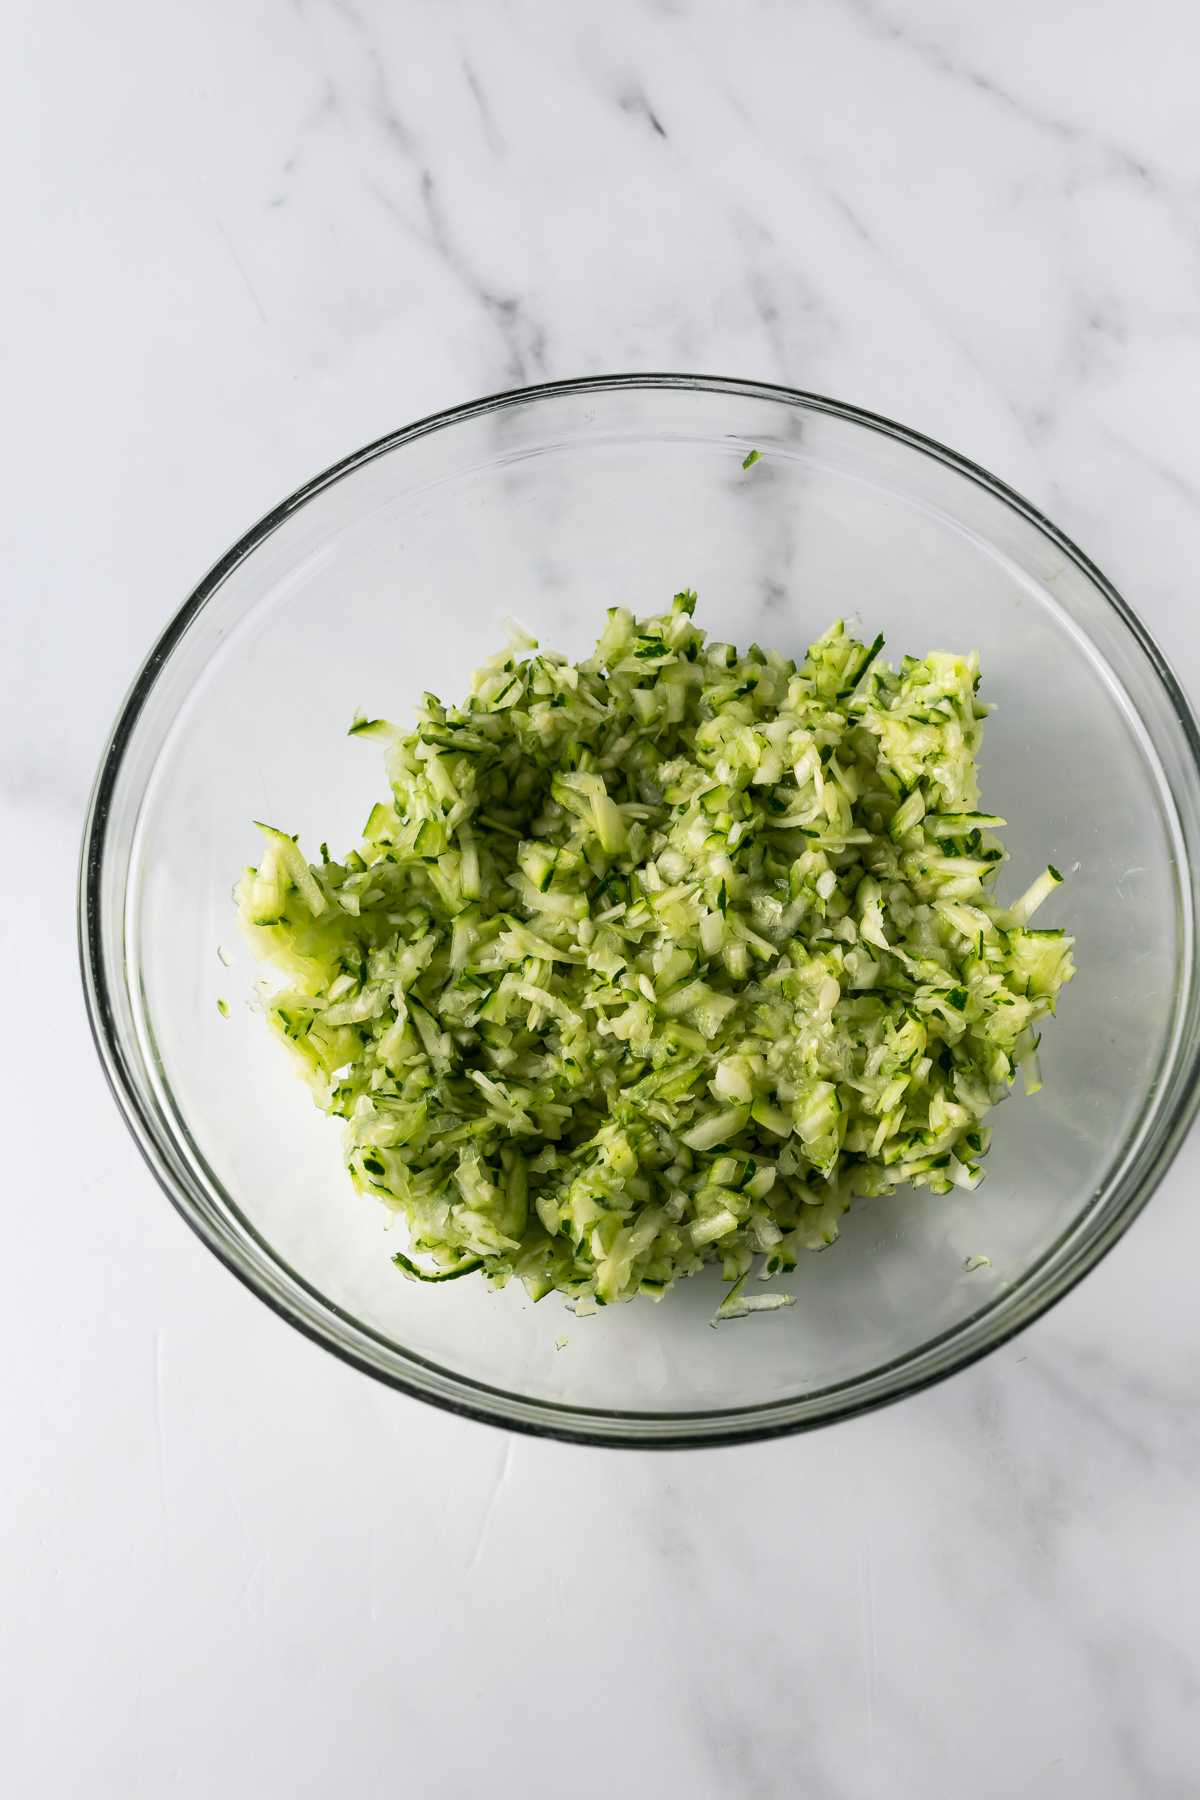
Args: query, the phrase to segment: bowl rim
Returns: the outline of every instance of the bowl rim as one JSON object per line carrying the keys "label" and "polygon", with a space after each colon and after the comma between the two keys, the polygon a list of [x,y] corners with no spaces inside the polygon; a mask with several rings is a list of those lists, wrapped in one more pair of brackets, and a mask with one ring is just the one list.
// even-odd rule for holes
{"label": "bowl rim", "polygon": [[[117,1034],[103,951],[102,880],[110,812],[123,758],[152,689],[181,638],[216,590],[281,524],[324,490],[400,446],[467,420],[540,400],[618,390],[698,391],[761,398],[841,419],[917,450],[977,484],[1041,531],[1082,572],[1118,616],[1165,693],[1195,774],[1200,782],[1200,724],[1181,684],[1142,621],[1096,564],[1036,506],[982,466],[921,432],[861,407],[778,383],[694,373],[649,372],[585,376],[506,389],[420,418],[372,441],[324,469],[268,511],[211,566],[162,630],[126,693],[105,744],[85,814],[78,874],[78,955],[89,1027],[109,1088],[152,1175],[192,1230],[236,1277],[290,1325],[353,1367],[417,1399],[490,1425],[539,1437],[609,1448],[666,1449],[714,1447],[790,1435],[872,1411],[940,1382],[994,1351],[1046,1313],[1103,1259],[1148,1202],[1173,1160],[1200,1104],[1200,1030],[1180,1036],[1170,1063],[1176,1090],[1173,1106],[1154,1129],[1149,1159],[1117,1213],[1063,1261],[1059,1272],[972,1342],[963,1342],[966,1320],[920,1346],[923,1367],[900,1375],[911,1354],[806,1397],[829,1401],[821,1410],[795,1416],[806,1396],[711,1411],[652,1413],[536,1401],[427,1364],[466,1392],[446,1391],[379,1363],[330,1327],[344,1313],[266,1247],[276,1264],[320,1303],[326,1317],[307,1316],[210,1226],[180,1180],[128,1072]],[[1195,896],[1189,868],[1183,869],[1179,889]],[[355,1319],[358,1332],[369,1339],[379,1335]],[[653,1429],[658,1423],[674,1420],[680,1429]],[[1199,972],[1193,960],[1192,993]]]}

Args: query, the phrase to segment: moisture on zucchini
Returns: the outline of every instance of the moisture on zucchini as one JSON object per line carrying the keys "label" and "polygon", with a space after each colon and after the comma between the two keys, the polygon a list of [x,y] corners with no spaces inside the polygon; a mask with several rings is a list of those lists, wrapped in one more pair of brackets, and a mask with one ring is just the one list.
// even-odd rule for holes
{"label": "moisture on zucchini", "polygon": [[[424,695],[412,731],[361,716],[352,732],[385,744],[391,795],[373,808],[358,849],[309,865],[291,836],[265,825],[266,851],[236,888],[242,936],[285,984],[259,983],[259,1004],[327,1112],[342,1117],[351,1180],[407,1221],[411,1254],[394,1259],[410,1278],[448,1280],[478,1268],[499,1288],[516,1274],[535,1299],[557,1288],[585,1311],[641,1293],[655,1298],[711,1260],[739,1282],[760,1253],[764,1279],[832,1241],[853,1194],[881,1196],[901,1185],[974,1188],[991,1132],[984,1119],[1021,1067],[1029,1092],[1040,1086],[1035,1029],[1073,973],[1070,936],[1029,927],[1032,911],[1062,879],[1051,868],[1010,908],[995,901],[1002,820],[979,810],[976,764],[985,718],[976,656],[936,651],[893,668],[838,621],[795,664],[776,651],[706,642],[688,592],[645,621],[612,608],[594,655],[575,667],[509,622],[510,647],[479,669],[461,706]],[[738,1291],[724,1317],[762,1310]]]}

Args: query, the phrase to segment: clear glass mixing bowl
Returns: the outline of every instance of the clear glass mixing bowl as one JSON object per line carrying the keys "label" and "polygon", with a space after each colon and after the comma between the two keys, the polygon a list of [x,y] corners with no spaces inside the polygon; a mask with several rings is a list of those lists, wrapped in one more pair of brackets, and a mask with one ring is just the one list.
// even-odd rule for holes
{"label": "clear glass mixing bowl", "polygon": [[[349,458],[283,503],[224,557],[177,614],[134,684],[104,757],[86,830],[81,886],[81,960],[97,1044],[118,1102],[164,1190],[216,1255],[285,1318],[352,1363],[416,1396],[508,1427],[608,1444],[684,1446],[797,1430],[882,1403],[960,1368],[1035,1318],[1098,1261],[1146,1201],[1181,1140],[1196,1103],[1195,861],[1200,832],[1197,730],[1189,705],[1139,621],[1090,562],[1029,505],[964,459],[894,424],[811,395],[719,378],[641,376],[578,381],[507,393],[413,425]],[[992,702],[982,765],[984,804],[1009,820],[1001,893],[1015,896],[1049,859],[1071,876],[1037,920],[1074,931],[1079,972],[1043,1037],[1044,1092],[1002,1104],[981,1189],[938,1198],[925,1190],[854,1203],[838,1242],[787,1277],[796,1306],[709,1329],[722,1288],[715,1266],[655,1304],[643,1299],[575,1321],[556,1294],[533,1306],[518,1283],[491,1294],[480,1279],[424,1290],[396,1273],[384,1209],[354,1193],[341,1167],[339,1122],[322,1118],[246,1000],[257,972],[234,932],[231,884],[261,848],[256,817],[339,847],[355,842],[384,782],[378,747],[345,736],[355,708],[399,719],[424,689],[455,698],[511,613],[572,659],[587,652],[607,605],[655,611],[683,586],[699,590],[698,620],[717,638],[799,652],[834,617],[856,611],[894,654],[977,647]]]}

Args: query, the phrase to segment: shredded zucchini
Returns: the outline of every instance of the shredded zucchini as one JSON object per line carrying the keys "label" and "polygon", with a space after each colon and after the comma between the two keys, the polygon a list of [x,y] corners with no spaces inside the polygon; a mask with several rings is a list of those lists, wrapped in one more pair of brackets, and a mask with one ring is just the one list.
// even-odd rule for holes
{"label": "shredded zucchini", "polygon": [[[373,808],[359,849],[308,865],[291,836],[264,825],[267,850],[236,888],[241,935],[286,984],[259,983],[258,1002],[326,1112],[342,1117],[351,1180],[408,1222],[411,1253],[394,1259],[410,1278],[449,1279],[478,1268],[499,1288],[516,1274],[535,1299],[559,1289],[585,1313],[640,1292],[655,1298],[714,1259],[739,1284],[760,1252],[764,1280],[832,1241],[853,1194],[879,1196],[906,1182],[940,1192],[977,1186],[991,1131],[982,1121],[1022,1066],[1030,1092],[1040,1084],[1034,1030],[1073,973],[1070,936],[1029,928],[1029,916],[1060,879],[1051,868],[1008,910],[993,898],[1003,820],[979,810],[975,765],[988,708],[977,700],[978,658],[935,651],[892,668],[837,621],[796,666],[776,651],[705,642],[686,592],[664,613],[639,622],[624,606],[612,609],[594,655],[575,667],[508,620],[509,650],[489,659],[460,708],[425,694],[411,731],[360,716],[351,733],[384,743],[392,795]],[[764,1310],[737,1291],[723,1317]]]}

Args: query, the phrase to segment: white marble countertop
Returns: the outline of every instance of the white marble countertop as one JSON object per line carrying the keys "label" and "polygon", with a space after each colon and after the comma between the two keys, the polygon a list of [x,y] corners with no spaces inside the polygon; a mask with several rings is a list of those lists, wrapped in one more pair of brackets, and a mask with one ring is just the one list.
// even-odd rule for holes
{"label": "white marble countertop", "polygon": [[340,1365],[269,1314],[189,1234],[142,1166],[99,1076],[74,968],[74,875],[83,808],[104,735],[141,656],[203,570],[275,500],[343,454],[413,417],[508,385],[585,372],[676,368],[764,378],[825,392],[905,421],[987,465],[1048,511],[1114,578],[1200,695],[1200,110],[1200,14],[1181,0],[743,0],[609,0],[604,8],[539,0],[45,1],[7,11],[0,76],[6,214],[2,294],[5,683],[3,775],[6,1168],[0,1326],[0,1791],[16,1800],[298,1800],[638,1794],[825,1800],[1137,1800],[1200,1794],[1200,1240],[1194,1135],[1145,1215],[1097,1272],[1022,1339],[921,1398],[811,1436],[730,1451],[634,1455],[519,1439],[427,1409]]}

